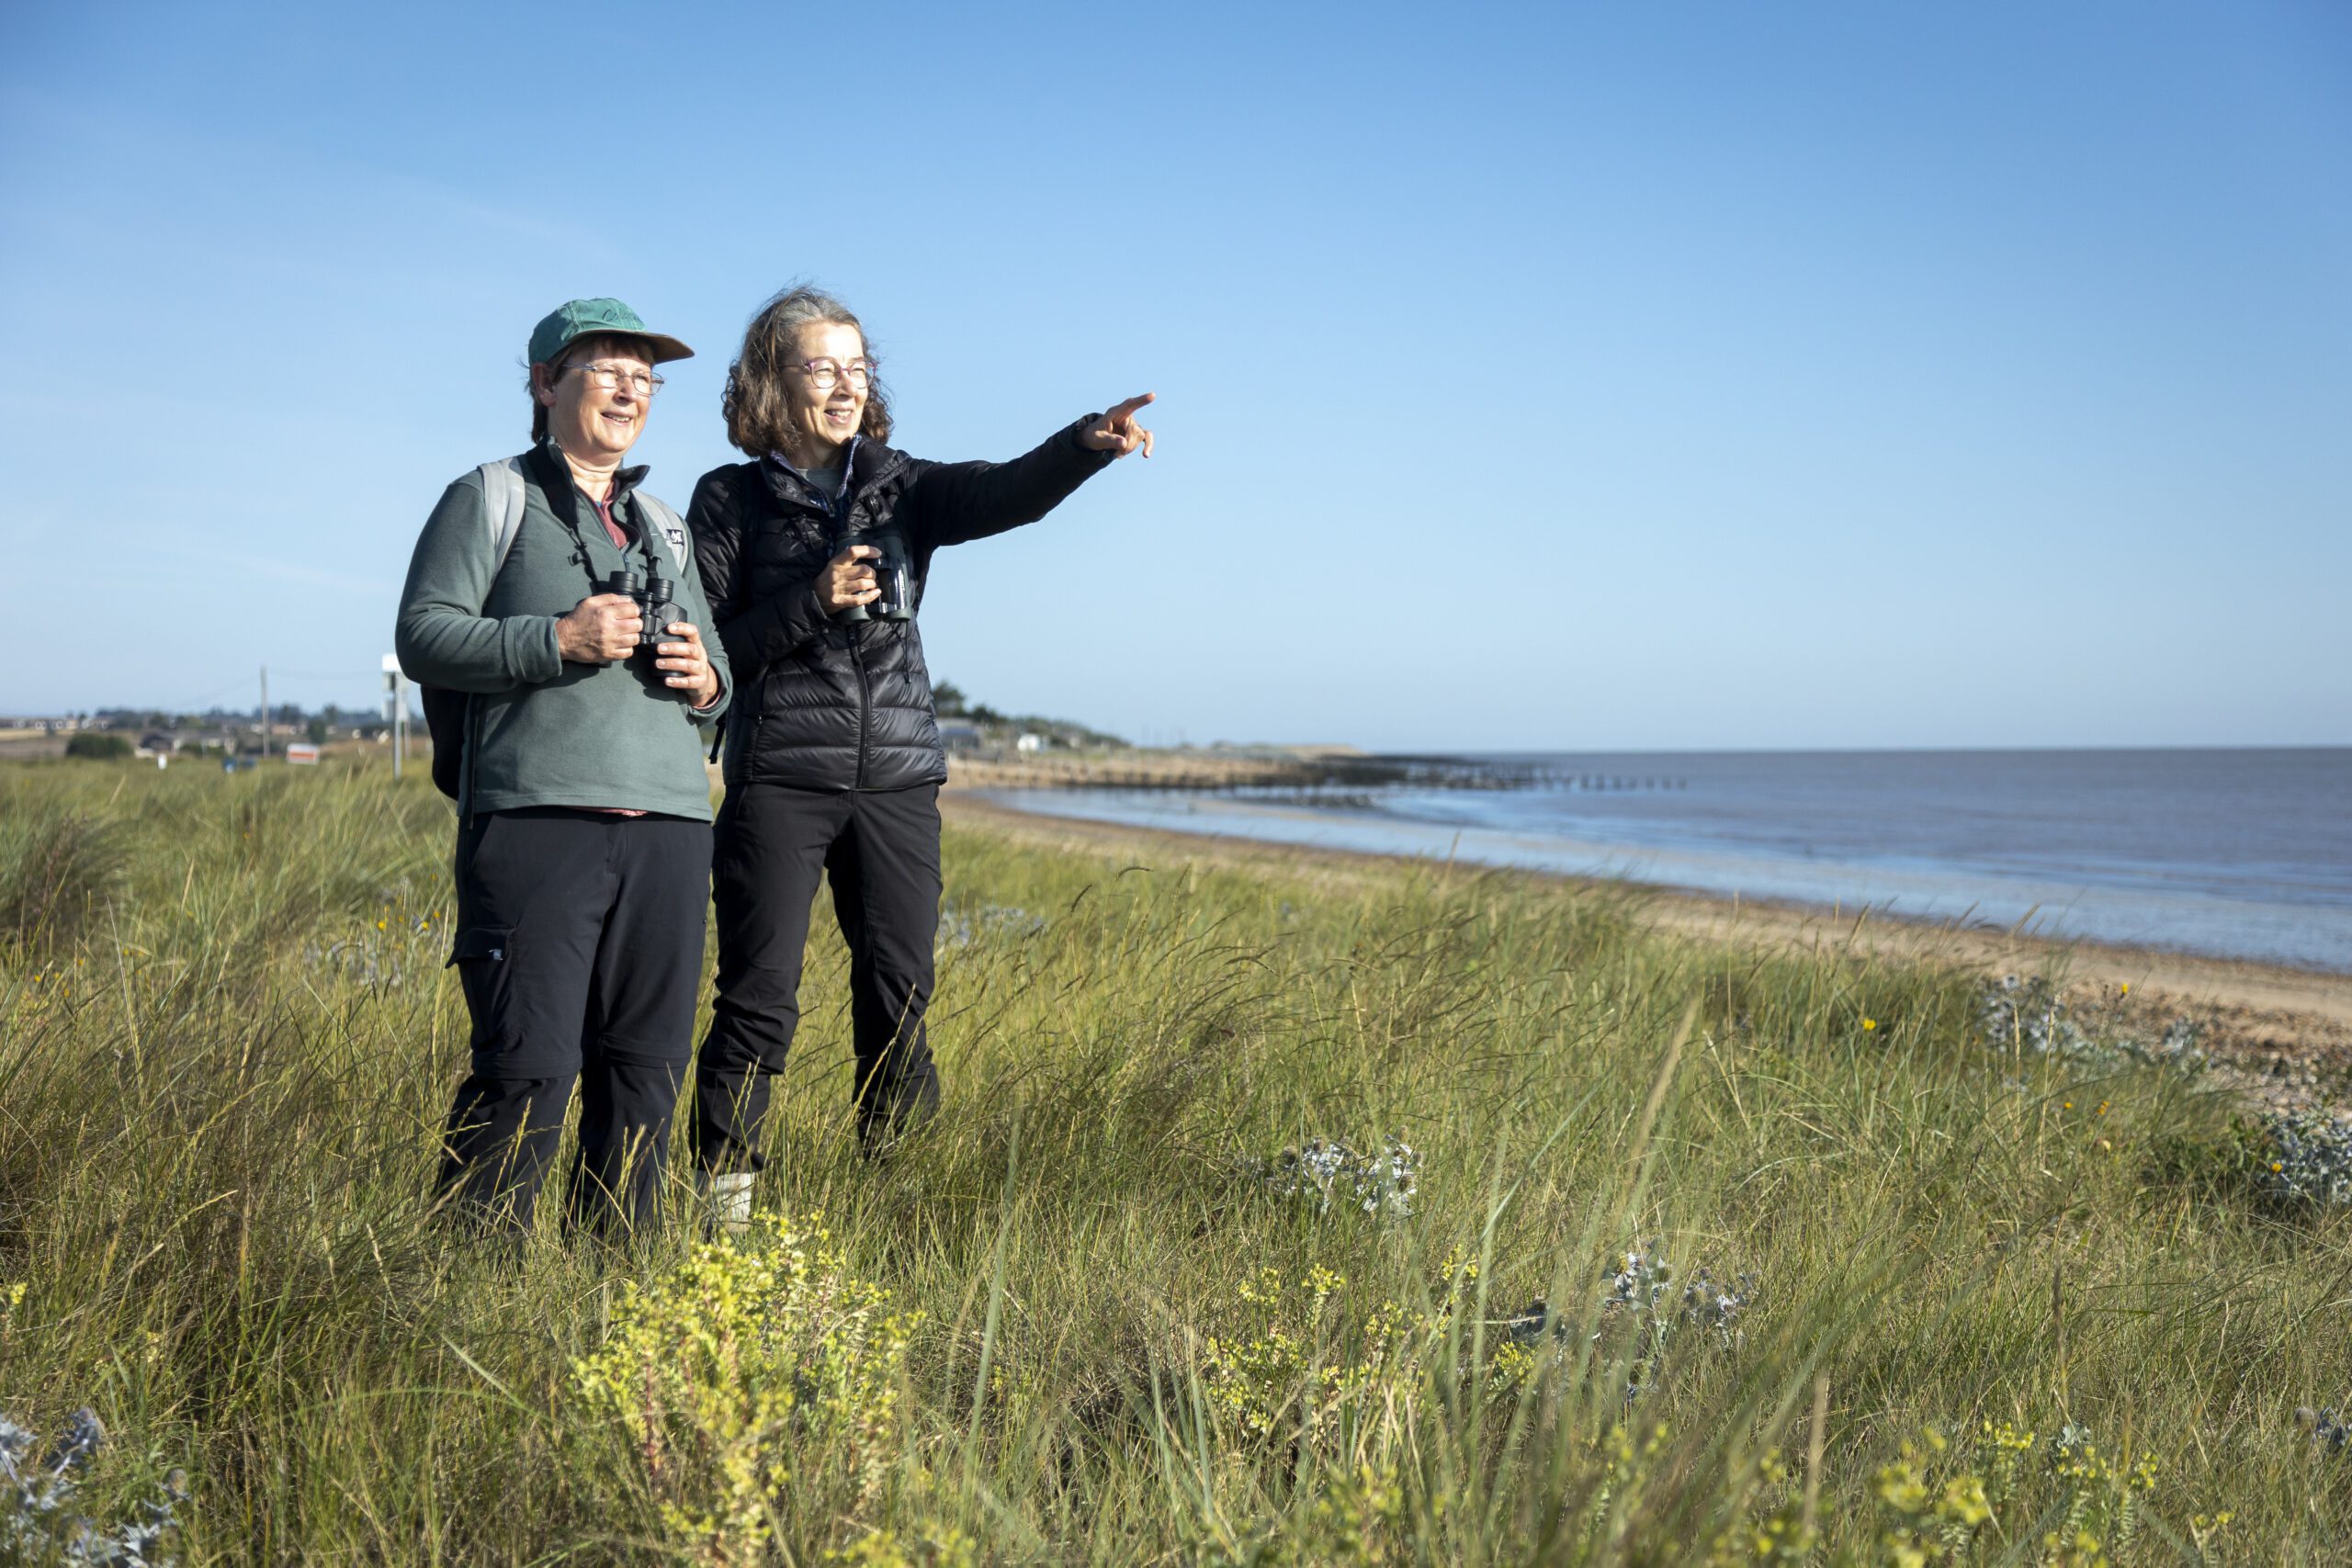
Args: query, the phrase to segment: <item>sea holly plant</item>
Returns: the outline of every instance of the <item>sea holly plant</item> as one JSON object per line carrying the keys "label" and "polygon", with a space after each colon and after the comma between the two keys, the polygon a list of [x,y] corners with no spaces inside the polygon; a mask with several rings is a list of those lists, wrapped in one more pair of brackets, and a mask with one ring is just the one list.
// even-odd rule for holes
{"label": "sea holly plant", "polygon": [[347,934],[308,942],[301,952],[304,967],[320,977],[348,981],[380,994],[423,984],[428,988],[439,974],[448,938],[447,912],[424,906],[424,899],[403,880],[378,889]]}
{"label": "sea holly plant", "polygon": [[1739,1322],[1755,1287],[1750,1276],[1727,1285],[1716,1282],[1704,1266],[1677,1291],[1674,1269],[1656,1242],[1630,1249],[1608,1278],[1600,1301],[1603,1324],[1623,1323],[1632,1329],[1631,1365],[1624,1397],[1629,1404],[1654,1385],[1678,1337],[1690,1330],[1720,1350],[1736,1349],[1746,1338]]}
{"label": "sea holly plant", "polygon": [[175,1468],[164,1476],[152,1495],[130,1500],[129,1518],[101,1519],[78,1512],[72,1505],[89,1464],[108,1439],[96,1412],[85,1407],[70,1416],[57,1438],[43,1450],[33,1431],[0,1415],[0,1562],[57,1561],[96,1568],[165,1568],[177,1561],[165,1550],[176,1540],[179,1525],[175,1510],[189,1499],[186,1472]]}
{"label": "sea holly plant", "polygon": [[2321,1110],[2265,1114],[2253,1133],[2257,1180],[2264,1196],[2281,1206],[2333,1208],[2352,1204],[2352,1122]]}
{"label": "sea holly plant", "polygon": [[1360,1153],[1342,1140],[1310,1139],[1303,1147],[1287,1149],[1271,1160],[1255,1158],[1241,1161],[1242,1172],[1279,1196],[1307,1201],[1320,1213],[1329,1213],[1335,1203],[1379,1218],[1394,1219],[1408,1216],[1418,1190],[1421,1156],[1400,1137],[1390,1134],[1378,1154]]}
{"label": "sea holly plant", "polygon": [[2012,974],[1984,986],[1978,998],[1978,1026],[1988,1045],[2029,1055],[2077,1056],[2090,1054],[2097,1048],[2087,1033],[2072,1018],[2057,992],[2047,979],[2037,976],[2028,980]]}
{"label": "sea holly plant", "polygon": [[2083,1027],[2054,986],[2046,977],[2010,975],[1984,986],[1978,996],[1977,1029],[1988,1046],[1999,1051],[2093,1063],[2122,1059],[2193,1072],[2204,1067],[2208,1059],[2200,1045],[2202,1027],[2187,1018],[2175,1019],[2154,1042],[2118,1030],[2107,1029],[2096,1033]]}
{"label": "sea holly plant", "polygon": [[2336,1409],[2301,1407],[2296,1411],[2297,1423],[2311,1434],[2315,1449],[2322,1453],[2335,1456],[2352,1455],[2352,1411],[2346,1411],[2341,1419]]}
{"label": "sea holly plant", "polygon": [[939,950],[968,947],[983,938],[999,936],[1021,939],[1037,935],[1047,930],[1046,920],[1017,907],[983,902],[967,908],[951,903],[942,910],[935,943]]}
{"label": "sea holly plant", "polygon": [[1743,1320],[1757,1289],[1752,1273],[1723,1280],[1703,1264],[1678,1284],[1678,1271],[1657,1242],[1640,1243],[1613,1258],[1603,1277],[1597,1325],[1587,1330],[1553,1313],[1545,1300],[1538,1299],[1505,1322],[1511,1367],[1532,1371],[1531,1354],[1548,1339],[1562,1353],[1581,1335],[1596,1342],[1613,1341],[1627,1360],[1626,1404],[1653,1388],[1669,1359],[1685,1348],[1706,1347],[1720,1352],[1736,1351],[1747,1342]]}

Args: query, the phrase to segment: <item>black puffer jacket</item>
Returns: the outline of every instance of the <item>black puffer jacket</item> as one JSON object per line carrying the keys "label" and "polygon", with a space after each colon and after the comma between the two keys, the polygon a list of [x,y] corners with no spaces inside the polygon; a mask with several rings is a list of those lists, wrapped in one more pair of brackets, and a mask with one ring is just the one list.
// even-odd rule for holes
{"label": "black puffer jacket", "polygon": [[1011,463],[933,463],[866,440],[856,445],[842,498],[836,504],[774,459],[725,466],[702,477],[688,510],[695,557],[738,694],[726,724],[724,773],[729,786],[766,782],[815,791],[888,790],[945,781],[946,770],[917,621],[840,623],[822,611],[814,587],[820,570],[852,537],[894,527],[907,541],[919,608],[931,558],[937,548],[1000,533],[1040,518],[1113,458],[1079,444],[1090,414]]}

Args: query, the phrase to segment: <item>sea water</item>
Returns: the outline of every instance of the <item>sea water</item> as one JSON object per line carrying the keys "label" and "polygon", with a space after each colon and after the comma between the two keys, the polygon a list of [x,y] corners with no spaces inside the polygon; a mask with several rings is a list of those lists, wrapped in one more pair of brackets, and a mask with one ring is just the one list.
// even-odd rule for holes
{"label": "sea water", "polygon": [[1454,858],[1740,896],[2013,926],[2042,933],[2352,973],[2352,749],[1678,753],[1498,753],[1453,761],[1492,765],[1494,778],[1543,781],[1495,788],[1394,786],[1320,791],[1044,790],[999,792],[997,799],[1033,812],[1333,848]]}

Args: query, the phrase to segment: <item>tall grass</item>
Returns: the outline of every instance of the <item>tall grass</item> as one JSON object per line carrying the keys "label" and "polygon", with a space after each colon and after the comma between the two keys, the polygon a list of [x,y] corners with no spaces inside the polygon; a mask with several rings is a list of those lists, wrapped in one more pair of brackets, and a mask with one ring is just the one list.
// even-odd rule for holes
{"label": "tall grass", "polygon": [[[2352,1223],[2267,1206],[2241,1177],[2230,1110],[2189,1077],[2143,1066],[2090,1069],[1988,1045],[1970,976],[1826,951],[1775,957],[1668,939],[1623,897],[1501,874],[1228,871],[1024,848],[951,829],[938,1001],[931,1014],[947,1089],[942,1122],[878,1164],[857,1154],[848,1113],[846,962],[820,936],[762,1208],[797,1218],[755,1281],[684,1224],[633,1251],[560,1235],[550,1222],[519,1257],[468,1245],[426,1213],[426,1187],[466,1022],[445,972],[450,818],[423,779],[378,767],[227,776],[72,763],[0,773],[0,1409],[29,1427],[93,1404],[117,1436],[83,1498],[101,1510],[185,1463],[190,1561],[1674,1562],[1809,1551],[1848,1561],[1961,1543],[1970,1560],[2033,1562],[2096,1535],[2109,1553],[2274,1561],[2325,1556],[2352,1528],[2352,1457],[2312,1441],[2296,1409],[2352,1396]],[[685,1332],[647,1303],[707,1302],[709,1377],[779,1380],[778,1410],[678,1445],[582,1366],[612,1367],[632,1336]],[[1401,1136],[1421,1167],[1408,1211],[1331,1202],[1252,1175],[1283,1149],[1339,1137],[1360,1150]],[[843,1336],[844,1302],[888,1302],[890,1334]],[[763,1455],[747,1483],[697,1473],[695,1454]],[[815,1417],[837,1372],[870,1409]],[[680,1501],[732,1486],[723,1529]]]}

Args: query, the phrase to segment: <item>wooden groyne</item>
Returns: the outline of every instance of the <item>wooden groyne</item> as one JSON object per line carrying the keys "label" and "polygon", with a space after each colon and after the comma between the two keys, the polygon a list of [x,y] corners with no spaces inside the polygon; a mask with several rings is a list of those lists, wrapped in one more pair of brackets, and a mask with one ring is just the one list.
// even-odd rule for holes
{"label": "wooden groyne", "polygon": [[1243,753],[1139,750],[1090,753],[950,754],[949,787],[982,789],[1099,788],[1149,790],[1346,793],[1403,788],[1492,790],[1541,789],[1598,793],[1687,789],[1687,780],[1672,775],[1607,773],[1519,760],[1391,755]]}
{"label": "wooden groyne", "polygon": [[950,753],[949,788],[1096,788],[1202,790],[1303,786],[1312,782],[1314,773],[1307,764],[1294,759],[1139,751],[1087,754],[987,756]]}

